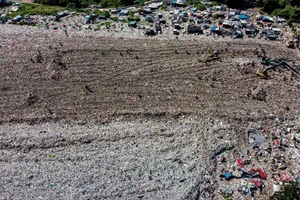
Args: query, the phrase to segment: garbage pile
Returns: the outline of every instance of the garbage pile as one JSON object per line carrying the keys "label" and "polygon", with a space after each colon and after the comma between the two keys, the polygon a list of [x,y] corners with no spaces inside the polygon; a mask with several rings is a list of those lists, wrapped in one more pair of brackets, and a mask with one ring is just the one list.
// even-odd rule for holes
{"label": "garbage pile", "polygon": [[220,180],[219,183],[219,194],[225,197],[241,198],[243,196],[248,196],[252,197],[263,196],[267,197],[277,192],[282,184],[292,181],[296,181],[300,186],[300,125],[286,124],[277,127],[268,129],[264,128],[249,129],[247,132],[247,136],[249,141],[247,146],[241,146],[231,150],[222,152],[221,154],[216,157],[217,167],[217,172]]}
{"label": "garbage pile", "polygon": [[267,27],[263,29],[261,33],[261,37],[265,38],[263,39],[276,40],[281,40],[283,35],[283,32],[277,27],[273,26],[271,27]]}
{"label": "garbage pile", "polygon": [[[170,4],[166,3],[166,9],[161,9],[163,2],[160,1],[155,3],[147,4],[139,9],[136,7],[132,7],[116,9],[99,9],[93,4],[88,12],[82,12],[75,15],[75,12],[65,11],[59,12],[52,16],[42,16],[28,17],[19,15],[12,19],[7,19],[7,14],[8,10],[0,11],[2,23],[7,23],[22,25],[31,25],[54,30],[60,29],[88,30],[92,30],[97,31],[102,30],[110,32],[122,32],[123,36],[128,30],[136,32],[135,35],[143,36],[156,35],[168,35],[166,34],[175,35],[192,34],[199,35],[201,34],[219,36],[230,36],[235,39],[242,39],[245,35],[249,37],[253,37],[263,38],[269,40],[283,40],[283,33],[282,29],[286,30],[287,25],[284,19],[276,17],[273,18],[259,14],[256,17],[254,12],[228,8],[224,5],[218,5],[214,6],[211,2],[208,4],[202,2],[205,7],[197,9],[194,5],[184,5]],[[101,10],[102,14],[94,13],[95,9]],[[294,47],[293,42],[289,42],[287,47]],[[121,31],[112,27],[113,26],[120,27]],[[130,29],[124,28],[129,27]]]}

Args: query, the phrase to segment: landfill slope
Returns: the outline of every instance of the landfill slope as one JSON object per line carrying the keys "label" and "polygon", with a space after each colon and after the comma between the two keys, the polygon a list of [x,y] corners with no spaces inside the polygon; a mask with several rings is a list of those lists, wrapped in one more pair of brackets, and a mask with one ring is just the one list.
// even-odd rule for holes
{"label": "landfill slope", "polygon": [[220,122],[213,124],[208,121],[196,122],[191,118],[181,120],[177,122],[146,122],[142,123],[136,122],[115,122],[105,126],[98,125],[94,126],[89,126],[46,124],[30,126],[26,125],[8,126],[2,126],[0,130],[1,136],[1,185],[6,186],[1,189],[1,198],[8,199],[112,199],[120,198],[133,199],[143,198],[150,199],[180,199],[190,193],[199,181],[203,181],[205,169],[208,165],[200,159],[201,152],[205,150],[201,139],[208,139],[203,136],[199,137],[202,128],[209,127],[215,131],[219,131],[226,126]]}
{"label": "landfill slope", "polygon": [[[91,199],[178,199],[187,198],[192,199],[223,198],[218,189],[225,183],[218,176],[223,170],[216,160],[220,154],[225,152],[229,155],[236,147],[250,145],[248,135],[249,129],[260,130],[264,128],[274,131],[281,126],[277,123],[299,125],[299,94],[300,86],[299,77],[287,69],[278,69],[270,72],[271,79],[259,79],[254,72],[261,67],[257,55],[265,51],[268,57],[283,59],[299,71],[299,51],[285,48],[282,41],[268,41],[249,38],[242,40],[196,36],[169,39],[141,38],[132,39],[124,37],[114,38],[73,32],[66,36],[63,31],[45,31],[38,28],[9,26],[0,30],[2,36],[0,64],[0,76],[1,155],[0,182],[3,199]],[[206,63],[207,55],[215,51],[220,51],[220,58]],[[270,185],[264,193],[258,194],[265,198],[272,193]],[[232,159],[228,159],[234,163],[235,153]],[[239,198],[237,191],[234,197]]]}

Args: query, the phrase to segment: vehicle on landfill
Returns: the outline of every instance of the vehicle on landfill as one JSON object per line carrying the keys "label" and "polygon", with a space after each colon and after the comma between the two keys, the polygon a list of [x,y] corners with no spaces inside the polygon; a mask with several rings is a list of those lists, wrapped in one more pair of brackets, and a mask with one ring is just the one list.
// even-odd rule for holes
{"label": "vehicle on landfill", "polygon": [[180,24],[178,23],[174,23],[173,25],[174,29],[180,30],[181,28]]}
{"label": "vehicle on landfill", "polygon": [[259,32],[259,31],[256,26],[255,26],[252,24],[247,24],[245,30],[245,34],[249,36],[250,37],[255,37]]}
{"label": "vehicle on landfill", "polygon": [[155,25],[155,29],[158,34],[158,31],[161,35],[162,34],[162,30],[160,24],[156,23]]}
{"label": "vehicle on landfill", "polygon": [[222,29],[221,31],[220,27],[218,27],[214,25],[212,26],[211,27],[211,33],[219,35],[223,34],[222,33]]}
{"label": "vehicle on landfill", "polygon": [[128,24],[129,28],[130,27],[136,28],[137,26],[137,22],[135,21],[130,21]]}
{"label": "vehicle on landfill", "polygon": [[147,27],[144,25],[140,25],[139,24],[138,29],[145,29]]}
{"label": "vehicle on landfill", "polygon": [[173,29],[173,34],[175,35],[179,35],[180,34],[179,30],[175,29]]}
{"label": "vehicle on landfill", "polygon": [[232,36],[234,39],[238,39],[238,38],[242,39],[243,38],[243,34],[241,30],[235,30],[234,32],[233,30]]}
{"label": "vehicle on landfill", "polygon": [[104,15],[99,15],[98,19],[101,20],[106,20],[108,18]]}
{"label": "vehicle on landfill", "polygon": [[156,30],[152,27],[149,27],[145,28],[145,35],[147,35],[152,36],[157,34]]}
{"label": "vehicle on landfill", "polygon": [[58,12],[54,14],[52,19],[51,20],[59,22],[60,20],[60,18],[64,17],[70,14],[69,13],[68,11],[60,11],[62,12]]}
{"label": "vehicle on landfill", "polygon": [[233,28],[233,22],[229,20],[223,20],[225,21],[221,22],[223,28],[229,29]]}
{"label": "vehicle on landfill", "polygon": [[0,17],[0,19],[2,22],[3,23],[7,22],[7,15],[6,14],[2,14]]}
{"label": "vehicle on landfill", "polygon": [[13,22],[18,22],[22,20],[24,18],[20,15],[17,16],[12,19]]}
{"label": "vehicle on landfill", "polygon": [[285,23],[287,21],[283,18],[277,17],[276,22],[279,23]]}
{"label": "vehicle on landfill", "polygon": [[300,75],[300,73],[293,68],[284,61],[280,59],[274,59],[263,57],[261,57],[260,60],[261,64],[265,65],[266,66],[271,66],[266,68],[260,69],[258,69],[256,73],[257,75],[258,76],[262,78],[268,78],[270,77],[267,72],[271,70],[276,68],[281,67],[284,69],[289,69],[298,75]]}
{"label": "vehicle on landfill", "polygon": [[203,31],[201,27],[199,26],[194,25],[196,24],[188,24],[187,27],[187,33],[190,34],[203,34]]}
{"label": "vehicle on landfill", "polygon": [[60,18],[63,17],[64,17],[70,14],[69,13],[66,9],[65,11],[57,12],[56,15],[60,17]]}
{"label": "vehicle on landfill", "polygon": [[118,14],[118,10],[116,9],[114,9],[109,12],[113,14]]}
{"label": "vehicle on landfill", "polygon": [[269,33],[263,36],[265,38],[263,39],[270,40],[277,40],[278,38],[278,36],[274,34]]}
{"label": "vehicle on landfill", "polygon": [[166,19],[161,18],[159,21],[163,24],[166,24]]}
{"label": "vehicle on landfill", "polygon": [[129,14],[129,10],[127,9],[123,9],[119,12],[119,16],[128,16]]}
{"label": "vehicle on landfill", "polygon": [[208,54],[207,58],[205,62],[210,62],[211,61],[220,59],[219,54],[219,52],[217,51],[212,52],[214,53]]}
{"label": "vehicle on landfill", "polygon": [[300,44],[299,40],[289,39],[291,40],[287,40],[286,43],[285,43],[288,48],[293,48],[293,49],[298,47],[298,49]]}
{"label": "vehicle on landfill", "polygon": [[118,21],[123,22],[125,22],[125,18],[120,17],[119,16]]}
{"label": "vehicle on landfill", "polygon": [[152,10],[150,8],[146,7],[142,7],[142,8],[140,12],[141,15],[146,16],[147,14],[151,14],[152,12]]}
{"label": "vehicle on landfill", "polygon": [[263,22],[267,22],[274,23],[274,19],[268,16],[263,16],[262,20]]}
{"label": "vehicle on landfill", "polygon": [[19,10],[19,6],[13,6],[11,9],[12,12],[15,12]]}
{"label": "vehicle on landfill", "polygon": [[93,15],[87,15],[85,16],[86,20],[86,24],[88,24],[92,23],[97,19],[97,15],[95,14],[91,14]]}
{"label": "vehicle on landfill", "polygon": [[147,15],[145,18],[145,21],[149,22],[153,22],[154,21],[152,16],[151,15]]}

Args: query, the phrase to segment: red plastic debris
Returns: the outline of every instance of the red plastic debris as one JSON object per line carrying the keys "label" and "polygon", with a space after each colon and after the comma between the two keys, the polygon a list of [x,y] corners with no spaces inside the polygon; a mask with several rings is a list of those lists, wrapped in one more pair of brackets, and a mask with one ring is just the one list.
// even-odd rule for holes
{"label": "red plastic debris", "polygon": [[287,172],[280,172],[279,176],[280,174],[280,181],[285,182],[293,181],[293,178],[291,174]]}
{"label": "red plastic debris", "polygon": [[263,183],[259,180],[251,180],[252,184],[253,182],[257,188],[258,188],[262,187]]}
{"label": "red plastic debris", "polygon": [[239,166],[243,167],[243,160],[240,158],[239,158],[235,161],[237,162]]}
{"label": "red plastic debris", "polygon": [[274,142],[276,146],[280,146],[280,139],[275,139]]}
{"label": "red plastic debris", "polygon": [[256,173],[258,171],[254,168],[251,168],[250,172],[252,173]]}
{"label": "red plastic debris", "polygon": [[263,179],[267,179],[267,173],[262,170],[261,168],[257,168],[257,172],[258,172],[260,178]]}

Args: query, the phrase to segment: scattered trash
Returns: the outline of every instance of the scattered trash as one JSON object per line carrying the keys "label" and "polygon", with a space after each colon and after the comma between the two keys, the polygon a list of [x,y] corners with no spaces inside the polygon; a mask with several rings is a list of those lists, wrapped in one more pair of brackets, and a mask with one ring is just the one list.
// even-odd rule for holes
{"label": "scattered trash", "polygon": [[280,185],[274,184],[273,185],[273,192],[276,193],[274,192],[279,192],[280,190]]}
{"label": "scattered trash", "polygon": [[222,195],[227,196],[231,196],[234,192],[235,191],[231,188],[221,188],[220,191]]}
{"label": "scattered trash", "polygon": [[230,172],[224,172],[224,173],[219,176],[222,177],[223,177],[227,180],[229,180],[233,178],[233,174]]}

